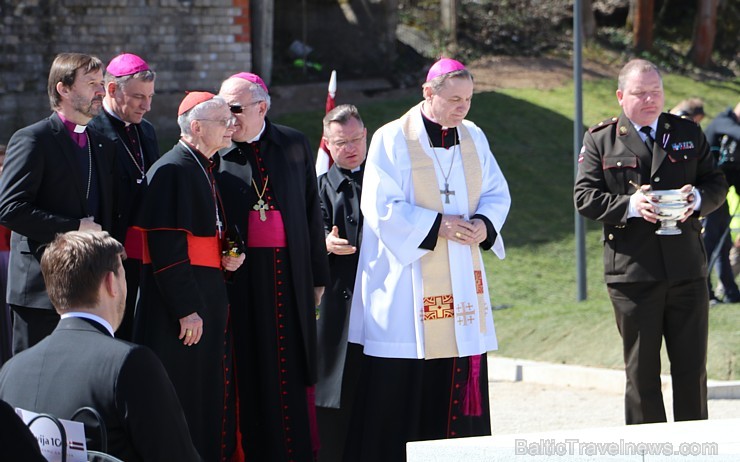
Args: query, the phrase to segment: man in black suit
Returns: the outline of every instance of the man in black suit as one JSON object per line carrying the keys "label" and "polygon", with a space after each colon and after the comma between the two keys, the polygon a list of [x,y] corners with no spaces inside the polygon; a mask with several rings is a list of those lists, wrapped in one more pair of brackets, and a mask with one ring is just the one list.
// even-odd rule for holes
{"label": "man in black suit", "polygon": [[[68,420],[78,408],[90,406],[99,412],[106,427],[109,453],[125,461],[199,461],[200,457],[192,444],[185,418],[174,389],[162,364],[148,348],[115,339],[113,334],[123,318],[127,289],[122,261],[125,257],[123,246],[105,232],[70,232],[60,235],[48,246],[42,258],[41,266],[49,297],[62,318],[52,334],[33,347],[13,357],[0,371],[0,398],[13,406],[36,412],[45,412]],[[88,438],[98,434],[98,429],[86,429]]]}
{"label": "man in black suit", "polygon": [[333,160],[333,165],[318,180],[331,278],[331,283],[319,306],[319,317],[317,321],[317,338],[318,380],[316,386],[317,419],[321,441],[320,462],[341,461],[359,372],[362,349],[358,344],[348,344],[349,315],[357,267],[363,220],[360,208],[362,181],[367,150],[366,137],[367,132],[356,106],[344,104],[336,107],[325,115],[323,122],[323,137]]}
{"label": "man in black suit", "polygon": [[118,338],[128,340],[132,339],[133,320],[140,279],[142,256],[142,233],[132,227],[141,200],[142,188],[147,170],[159,157],[159,149],[154,126],[142,117],[150,110],[154,91],[156,74],[141,57],[128,53],[124,53],[113,58],[106,68],[105,81],[106,94],[103,100],[103,110],[88,125],[114,141],[116,148],[117,213],[114,217],[112,236],[124,244],[127,255],[124,265],[126,272],[128,292],[125,315],[117,334]]}
{"label": "man in black suit", "polygon": [[[707,419],[706,370],[709,298],[706,284],[707,268],[706,254],[702,243],[699,216],[709,214],[724,202],[728,187],[723,174],[714,164],[707,142],[699,126],[692,121],[663,112],[664,98],[662,78],[656,66],[648,61],[636,59],[626,64],[620,73],[616,95],[623,114],[593,126],[585,135],[574,190],[575,206],[582,215],[603,223],[605,278],[623,345],[626,374],[625,413],[627,424],[666,422],[660,378],[660,349],[664,337],[671,364],[674,417],[676,421]],[[651,190],[679,189],[688,195],[691,204],[678,225],[679,235],[657,235],[659,215],[649,199]]]}
{"label": "man in black suit", "polygon": [[73,230],[111,230],[114,206],[113,180],[114,172],[114,147],[112,142],[85,125],[102,110],[103,88],[102,62],[96,57],[75,53],[62,53],[57,56],[51,66],[48,81],[48,93],[54,113],[48,118],[17,131],[9,141],[0,186],[0,223],[12,230],[7,299],[14,313],[13,342],[14,353],[27,349],[52,332],[59,319],[46,293],[39,265],[44,246],[57,234]]}
{"label": "man in black suit", "polygon": [[239,393],[240,417],[245,452],[256,460],[285,461],[313,461],[315,452],[306,388],[316,381],[316,328],[315,311],[328,280],[326,247],[314,165],[314,156],[304,135],[296,130],[272,123],[266,116],[271,102],[267,87],[258,75],[240,72],[222,83],[220,94],[229,104],[236,118],[232,146],[219,151],[220,163],[218,180],[228,217],[245,236],[247,259],[235,273],[228,287]]}

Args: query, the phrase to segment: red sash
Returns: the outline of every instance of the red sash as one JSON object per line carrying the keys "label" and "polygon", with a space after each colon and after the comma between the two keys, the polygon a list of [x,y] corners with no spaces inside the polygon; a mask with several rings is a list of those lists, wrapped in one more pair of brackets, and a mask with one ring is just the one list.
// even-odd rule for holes
{"label": "red sash", "polygon": [[129,227],[125,238],[124,245],[127,256],[127,258],[132,259],[142,260],[144,240],[143,238],[144,234],[142,230],[134,227]]}
{"label": "red sash", "polygon": [[[217,236],[207,237],[202,237],[194,236],[188,233],[187,235],[188,251],[188,257],[192,266],[202,266],[221,269],[221,243]],[[142,239],[142,262],[150,265],[151,261],[147,239]],[[145,234],[144,230],[141,234]]]}

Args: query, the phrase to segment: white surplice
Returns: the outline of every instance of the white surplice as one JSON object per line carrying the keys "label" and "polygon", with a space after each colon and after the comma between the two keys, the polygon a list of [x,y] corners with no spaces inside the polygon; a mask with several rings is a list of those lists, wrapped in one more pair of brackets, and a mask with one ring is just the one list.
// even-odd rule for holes
{"label": "white surplice", "polygon": [[[361,207],[364,217],[363,242],[361,248],[350,317],[349,342],[363,344],[365,354],[379,357],[420,359],[425,357],[422,320],[423,292],[420,259],[428,250],[419,248],[435,222],[438,212],[415,206],[408,146],[399,119],[380,128],[373,136],[368,152],[363,183]],[[474,124],[466,120],[464,124],[473,139],[481,165],[482,185],[479,207],[474,213],[486,216],[499,234],[491,250],[502,260],[505,255],[503,240],[500,234],[510,206],[510,197],[507,183],[491,151],[484,133]],[[454,161],[448,181],[451,194],[449,204],[444,203],[444,213],[468,217],[468,199],[459,146],[447,149],[435,148],[439,161],[435,160],[423,122],[421,112],[417,110],[412,119],[425,152],[433,161],[440,191],[444,189],[444,176]],[[481,354],[498,348],[491,310],[485,312],[490,328],[479,334],[480,339],[457,339],[460,357]],[[470,255],[470,251],[458,252],[465,246],[448,241],[450,255]],[[454,278],[456,263],[453,259],[450,266]]]}

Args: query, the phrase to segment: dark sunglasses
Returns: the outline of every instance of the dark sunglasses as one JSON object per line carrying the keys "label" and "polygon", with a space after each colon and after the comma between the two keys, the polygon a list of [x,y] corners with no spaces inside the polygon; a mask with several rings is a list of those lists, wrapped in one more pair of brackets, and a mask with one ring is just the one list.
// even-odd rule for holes
{"label": "dark sunglasses", "polygon": [[246,107],[250,107],[258,104],[264,100],[258,100],[250,103],[245,106],[240,105],[242,104],[237,104],[229,105],[229,106],[231,113],[235,114],[239,114],[243,112],[245,108]]}

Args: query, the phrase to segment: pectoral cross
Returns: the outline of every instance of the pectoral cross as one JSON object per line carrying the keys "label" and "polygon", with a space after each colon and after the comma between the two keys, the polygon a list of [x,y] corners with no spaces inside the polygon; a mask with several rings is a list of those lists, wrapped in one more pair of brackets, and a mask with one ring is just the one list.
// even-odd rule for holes
{"label": "pectoral cross", "polygon": [[219,238],[222,236],[223,224],[218,215],[218,213],[217,212],[216,219],[216,224],[218,236]]}
{"label": "pectoral cross", "polygon": [[446,196],[445,199],[445,203],[449,204],[450,202],[450,195],[455,195],[455,191],[453,190],[449,190],[449,186],[447,182],[445,182],[445,186],[444,190],[439,190],[440,194],[444,194]]}
{"label": "pectoral cross", "polygon": [[254,204],[253,208],[255,211],[259,211],[261,221],[266,221],[266,215],[265,211],[268,210],[268,207],[264,201],[265,200],[259,199],[255,205]]}

